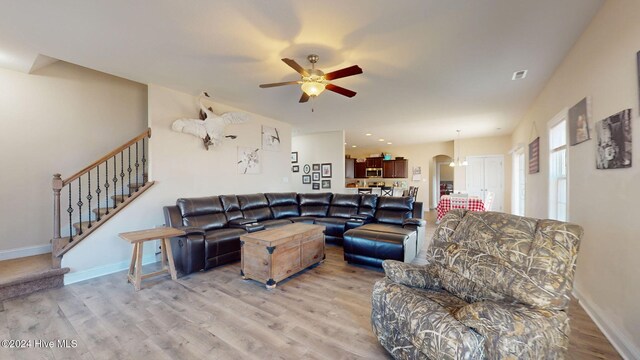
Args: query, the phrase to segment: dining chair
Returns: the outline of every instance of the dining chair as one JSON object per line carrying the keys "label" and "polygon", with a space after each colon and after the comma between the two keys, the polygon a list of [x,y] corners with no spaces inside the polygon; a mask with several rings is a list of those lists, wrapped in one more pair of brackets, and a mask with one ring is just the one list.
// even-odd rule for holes
{"label": "dining chair", "polygon": [[359,188],[358,190],[358,194],[372,194],[372,190],[371,188],[365,189]]}
{"label": "dining chair", "polygon": [[408,196],[415,198],[417,197],[417,195],[419,187],[417,186],[411,186],[409,187]]}
{"label": "dining chair", "polygon": [[491,211],[493,202],[495,197],[495,193],[493,192],[487,192],[486,197],[484,203],[484,207],[485,211]]}
{"label": "dining chair", "polygon": [[469,198],[468,194],[452,194],[449,196],[450,204],[450,209],[469,209]]}
{"label": "dining chair", "polygon": [[380,195],[385,196],[393,196],[394,187],[383,187],[381,188],[382,194]]}

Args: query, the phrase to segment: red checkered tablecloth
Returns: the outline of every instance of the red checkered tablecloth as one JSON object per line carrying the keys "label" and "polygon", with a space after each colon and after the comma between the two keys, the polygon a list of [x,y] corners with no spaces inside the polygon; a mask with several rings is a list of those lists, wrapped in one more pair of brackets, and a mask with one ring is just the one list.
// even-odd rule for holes
{"label": "red checkered tablecloth", "polygon": [[[446,195],[443,195],[440,200],[437,207],[437,221],[438,223],[451,208],[450,198]],[[484,204],[482,200],[478,198],[469,198],[469,211],[485,211]]]}

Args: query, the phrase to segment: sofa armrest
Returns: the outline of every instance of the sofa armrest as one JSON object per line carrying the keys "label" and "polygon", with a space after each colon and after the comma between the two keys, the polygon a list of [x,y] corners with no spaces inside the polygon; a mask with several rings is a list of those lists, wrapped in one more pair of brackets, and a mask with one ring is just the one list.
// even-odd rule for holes
{"label": "sofa armrest", "polygon": [[350,219],[360,220],[365,222],[370,221],[371,221],[373,217],[369,215],[361,214],[354,214],[350,216]]}
{"label": "sofa armrest", "polygon": [[385,260],[382,264],[386,275],[392,282],[413,287],[428,289],[437,289],[441,287],[440,281],[436,269],[433,265],[418,265],[392,260]]}
{"label": "sofa armrest", "polygon": [[453,313],[456,319],[485,337],[490,342],[494,344],[494,340],[500,342],[510,339],[509,341],[519,340],[526,345],[531,340],[541,336],[554,343],[562,343],[566,340],[568,329],[568,317],[566,312],[561,310],[549,310],[533,308],[522,304],[505,303],[490,301],[481,301],[464,306]]}
{"label": "sofa armrest", "polygon": [[178,227],[173,227],[179,230],[181,230],[185,232],[185,234],[179,237],[187,237],[193,235],[197,236],[200,235],[204,236],[205,234],[205,230],[201,228],[192,226],[182,226]]}
{"label": "sofa armrest", "polygon": [[426,226],[426,220],[419,218],[408,218],[403,221],[403,227],[409,227],[407,226],[414,227],[422,227]]}

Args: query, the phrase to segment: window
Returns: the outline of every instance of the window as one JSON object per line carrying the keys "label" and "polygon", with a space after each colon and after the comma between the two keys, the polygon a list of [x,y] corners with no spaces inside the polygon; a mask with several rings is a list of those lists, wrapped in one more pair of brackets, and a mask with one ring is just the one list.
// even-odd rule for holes
{"label": "window", "polygon": [[525,155],[524,148],[522,146],[513,152],[513,163],[512,204],[512,213],[515,215],[524,216],[525,214],[525,175]]}
{"label": "window", "polygon": [[567,222],[567,188],[568,184],[567,179],[567,125],[565,112],[550,122],[549,137],[549,196],[549,218]]}

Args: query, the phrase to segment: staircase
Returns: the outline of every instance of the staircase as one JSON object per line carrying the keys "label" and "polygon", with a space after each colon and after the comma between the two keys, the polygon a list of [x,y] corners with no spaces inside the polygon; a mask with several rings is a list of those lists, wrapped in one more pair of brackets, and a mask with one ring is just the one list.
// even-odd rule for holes
{"label": "staircase", "polygon": [[63,179],[60,174],[55,174],[52,181],[54,222],[52,245],[52,253],[43,255],[0,261],[0,301],[44,289],[63,286],[64,273],[70,272],[68,268],[60,268],[63,255],[73,248],[154,184],[148,181],[148,141],[151,136],[151,129],[146,131],[115,149],[70,177]]}

